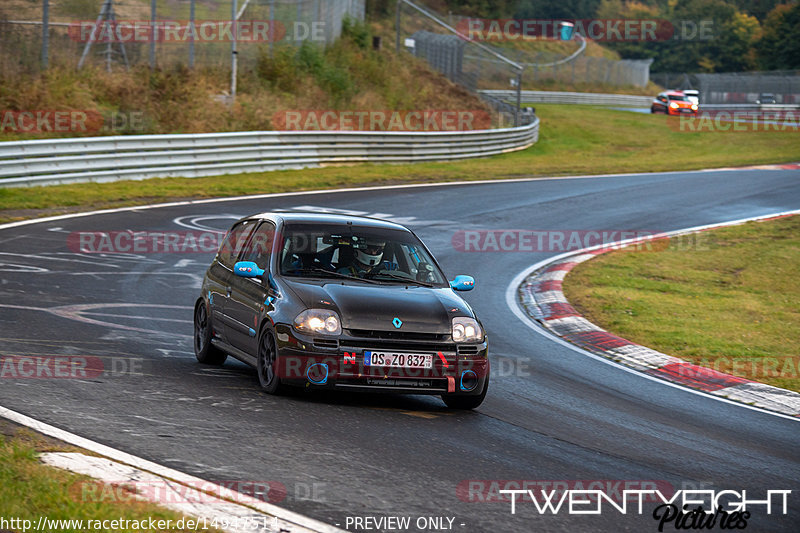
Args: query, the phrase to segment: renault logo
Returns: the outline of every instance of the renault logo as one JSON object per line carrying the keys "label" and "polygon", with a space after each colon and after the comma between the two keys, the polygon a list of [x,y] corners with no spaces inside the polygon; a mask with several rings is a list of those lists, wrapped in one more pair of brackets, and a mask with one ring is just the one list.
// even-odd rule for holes
{"label": "renault logo", "polygon": [[399,318],[395,317],[392,322],[395,327],[395,328],[399,329],[402,325],[403,323]]}

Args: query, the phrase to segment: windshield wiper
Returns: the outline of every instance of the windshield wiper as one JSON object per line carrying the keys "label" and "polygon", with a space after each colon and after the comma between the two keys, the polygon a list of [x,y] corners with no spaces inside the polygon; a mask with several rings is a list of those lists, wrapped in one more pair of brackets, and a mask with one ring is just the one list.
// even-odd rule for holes
{"label": "windshield wiper", "polygon": [[359,281],[367,283],[376,284],[376,282],[372,280],[342,273],[335,271],[326,270],[318,267],[311,268],[303,268],[294,270],[293,272],[304,273],[310,273],[325,274],[326,276],[330,276],[343,279],[347,279]]}
{"label": "windshield wiper", "polygon": [[381,272],[370,276],[371,279],[377,279],[378,276],[385,276],[393,280],[402,281],[406,283],[419,285],[430,288],[434,287],[434,285],[430,283],[417,280],[409,278],[388,272]]}

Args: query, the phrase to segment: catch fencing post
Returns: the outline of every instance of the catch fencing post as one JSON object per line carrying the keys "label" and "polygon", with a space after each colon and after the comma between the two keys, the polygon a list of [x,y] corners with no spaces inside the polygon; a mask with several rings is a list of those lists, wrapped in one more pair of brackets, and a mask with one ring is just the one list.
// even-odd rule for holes
{"label": "catch fencing post", "polygon": [[48,65],[49,51],[49,0],[43,0],[42,32],[42,43],[41,56],[42,70],[47,69]]}
{"label": "catch fencing post", "polygon": [[195,20],[195,0],[190,0],[190,24],[192,28],[189,39],[189,68],[194,68],[195,62],[195,44],[194,40]]}
{"label": "catch fencing post", "polygon": [[520,125],[521,94],[522,73],[522,69],[519,69],[517,73],[516,84],[516,98],[515,121],[515,127],[519,127]]}
{"label": "catch fencing post", "polygon": [[238,34],[236,25],[237,15],[237,0],[232,0],[232,10],[233,32],[233,36],[231,50],[232,58],[231,77],[230,100],[230,105],[233,105],[235,100],[237,87],[237,42]]}
{"label": "catch fencing post", "polygon": [[155,69],[156,56],[155,58],[156,48],[156,15],[157,11],[156,6],[156,0],[151,0],[151,33],[150,38],[149,61],[149,65],[151,70]]}

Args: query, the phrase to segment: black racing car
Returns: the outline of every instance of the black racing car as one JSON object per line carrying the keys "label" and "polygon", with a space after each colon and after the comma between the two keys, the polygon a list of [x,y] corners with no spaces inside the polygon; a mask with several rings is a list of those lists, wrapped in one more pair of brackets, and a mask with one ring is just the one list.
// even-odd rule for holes
{"label": "black racing car", "polygon": [[434,258],[415,234],[401,225],[370,218],[308,213],[267,213],[243,218],[233,225],[205,276],[201,296],[194,307],[194,350],[200,363],[219,365],[230,355],[256,368],[261,387],[268,393],[277,393],[287,385],[357,391],[438,394],[450,408],[473,409],[482,403],[488,388],[490,370],[486,334],[472,309],[455,291],[472,290],[475,281],[470,276],[458,276],[449,283]]}

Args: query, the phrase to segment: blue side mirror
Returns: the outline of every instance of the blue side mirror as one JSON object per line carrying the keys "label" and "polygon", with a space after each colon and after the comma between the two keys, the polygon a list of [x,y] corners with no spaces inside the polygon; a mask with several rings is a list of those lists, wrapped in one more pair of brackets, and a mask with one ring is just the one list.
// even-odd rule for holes
{"label": "blue side mirror", "polygon": [[263,275],[265,271],[259,268],[256,263],[248,261],[240,261],[235,264],[233,270],[235,275],[247,278],[259,278]]}
{"label": "blue side mirror", "polygon": [[449,282],[452,289],[458,291],[468,291],[473,289],[475,282],[473,277],[465,275],[457,275],[454,280]]}

